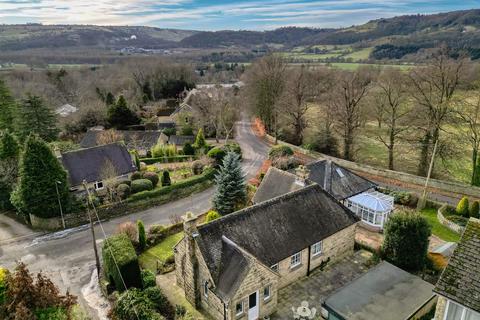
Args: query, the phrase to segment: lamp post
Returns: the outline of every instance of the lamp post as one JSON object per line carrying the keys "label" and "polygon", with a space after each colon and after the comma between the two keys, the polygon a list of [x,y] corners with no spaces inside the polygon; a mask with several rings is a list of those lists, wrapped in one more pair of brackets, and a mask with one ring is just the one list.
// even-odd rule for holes
{"label": "lamp post", "polygon": [[65,219],[64,220],[63,210],[60,198],[58,187],[59,183],[60,184],[62,183],[59,181],[55,181],[55,185],[56,189],[57,197],[60,210],[61,217],[64,230],[66,228]]}

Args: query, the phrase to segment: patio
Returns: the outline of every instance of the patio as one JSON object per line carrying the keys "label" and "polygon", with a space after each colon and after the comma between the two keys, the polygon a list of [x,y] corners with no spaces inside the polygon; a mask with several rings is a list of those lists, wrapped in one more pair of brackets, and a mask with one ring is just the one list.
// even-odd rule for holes
{"label": "patio", "polygon": [[363,250],[359,250],[352,255],[347,257],[336,263],[328,266],[323,271],[319,269],[315,270],[309,277],[306,277],[284,288],[279,291],[277,312],[270,319],[293,319],[292,307],[298,308],[303,301],[308,301],[310,308],[313,307],[317,309],[317,316],[321,311],[321,304],[330,294],[363,274],[370,268],[367,262],[372,256],[370,252]]}

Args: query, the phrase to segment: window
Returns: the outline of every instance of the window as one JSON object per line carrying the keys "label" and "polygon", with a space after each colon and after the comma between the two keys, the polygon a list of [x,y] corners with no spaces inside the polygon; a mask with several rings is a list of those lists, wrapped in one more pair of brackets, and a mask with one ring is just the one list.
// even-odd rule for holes
{"label": "window", "polygon": [[448,301],[447,308],[447,312],[446,312],[444,320],[480,320],[480,314],[474,311],[468,309],[462,306],[451,301]]}
{"label": "window", "polygon": [[301,252],[300,252],[291,256],[290,268],[293,268],[301,264]]}
{"label": "window", "polygon": [[272,270],[276,272],[280,271],[279,270],[279,265],[278,264],[279,263],[275,264],[270,267],[271,269]]}
{"label": "window", "polygon": [[265,287],[263,291],[264,300],[266,300],[270,299],[271,295],[271,286],[269,285],[270,286]]}
{"label": "window", "polygon": [[208,297],[208,281],[205,281],[204,284],[204,296],[207,297]]}
{"label": "window", "polygon": [[236,304],[236,315],[238,316],[242,314],[243,314],[243,302],[240,302]]}
{"label": "window", "polygon": [[317,256],[321,254],[322,252],[322,241],[321,241],[319,242],[318,242],[313,245],[312,246],[311,251],[312,249],[312,256]]}
{"label": "window", "polygon": [[94,183],[95,190],[100,190],[104,188],[104,186],[103,181],[98,181]]}

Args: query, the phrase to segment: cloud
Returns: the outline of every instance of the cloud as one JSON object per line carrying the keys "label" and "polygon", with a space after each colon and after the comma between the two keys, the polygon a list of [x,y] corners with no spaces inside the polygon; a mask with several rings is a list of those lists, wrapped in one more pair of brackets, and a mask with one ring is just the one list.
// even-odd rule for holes
{"label": "cloud", "polygon": [[377,18],[418,12],[425,13],[474,7],[480,5],[480,0],[465,0],[454,3],[449,0],[332,0],[247,0],[241,1],[223,0],[221,4],[213,0],[200,2],[196,0],[51,0],[0,0],[0,21],[34,21],[49,24],[87,24],[110,25],[144,25],[164,27],[178,26],[203,29],[268,29],[272,27],[296,25],[296,26],[329,27],[347,26]]}

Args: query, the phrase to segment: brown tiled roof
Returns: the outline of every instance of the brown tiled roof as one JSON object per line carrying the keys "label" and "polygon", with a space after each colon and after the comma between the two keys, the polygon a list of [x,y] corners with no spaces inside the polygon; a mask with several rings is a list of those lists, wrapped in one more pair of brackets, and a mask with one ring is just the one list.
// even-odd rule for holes
{"label": "brown tiled roof", "polygon": [[460,241],[435,287],[434,291],[441,295],[473,310],[480,312],[480,219],[470,218]]}

